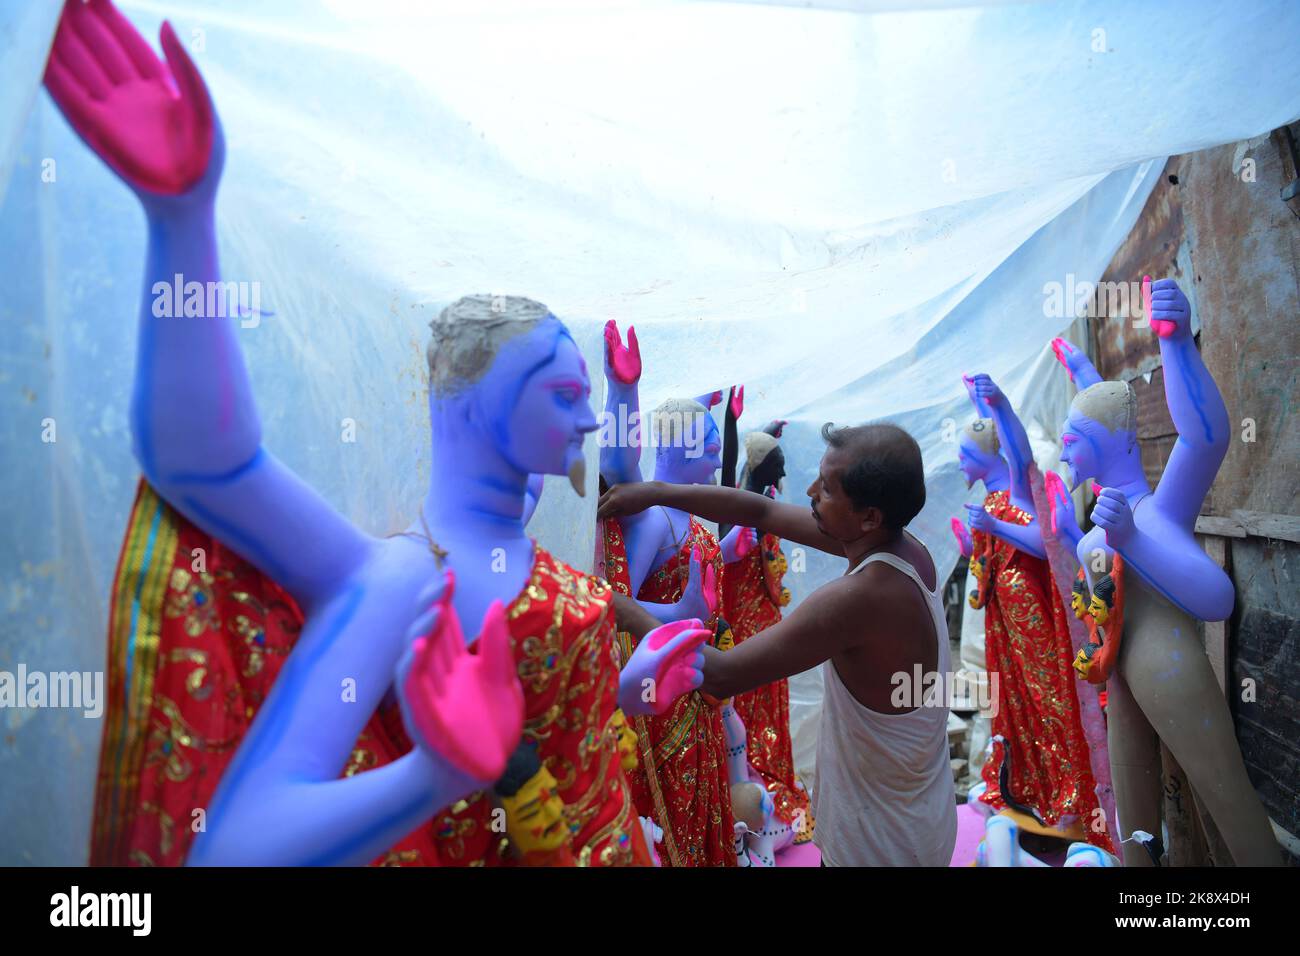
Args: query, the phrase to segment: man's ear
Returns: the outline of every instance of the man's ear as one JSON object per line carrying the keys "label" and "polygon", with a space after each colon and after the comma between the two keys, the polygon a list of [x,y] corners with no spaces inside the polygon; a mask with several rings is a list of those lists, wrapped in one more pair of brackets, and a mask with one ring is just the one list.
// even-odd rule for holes
{"label": "man's ear", "polygon": [[864,510],[862,516],[861,527],[864,534],[871,532],[883,527],[884,516],[882,510],[874,506],[870,506]]}

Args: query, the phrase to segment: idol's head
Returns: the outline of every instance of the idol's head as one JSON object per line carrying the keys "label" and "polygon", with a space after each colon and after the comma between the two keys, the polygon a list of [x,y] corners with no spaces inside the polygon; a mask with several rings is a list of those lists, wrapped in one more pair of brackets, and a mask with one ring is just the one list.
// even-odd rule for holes
{"label": "idol's head", "polygon": [[744,464],[739,482],[739,487],[758,493],[764,493],[768,487],[775,487],[779,491],[783,490],[783,480],[785,476],[785,457],[777,439],[767,432],[749,432],[743,440],[744,456]]}
{"label": "idol's head", "polygon": [[1125,382],[1104,381],[1096,383],[1075,396],[1061,431],[1062,451],[1060,459],[1068,468],[1071,491],[1087,480],[1099,477],[1108,465],[1131,453],[1136,446],[1136,397],[1131,387]]}
{"label": "idol's head", "polygon": [[656,472],[662,474],[667,480],[680,484],[712,484],[721,465],[721,441],[716,424],[704,405],[694,399],[669,399],[654,410],[652,417],[653,438],[656,448]]}
{"label": "idol's head", "polygon": [[566,474],[581,494],[585,473],[582,445],[585,435],[598,427],[590,402],[590,380],[586,364],[567,329],[544,305],[522,297],[476,295],[462,298],[449,306],[431,323],[432,337],[427,353],[430,381],[430,408],[436,442],[440,435],[481,435],[502,459],[521,474]]}
{"label": "idol's head", "polygon": [[898,533],[919,513],[926,500],[923,462],[919,446],[910,434],[894,425],[878,424],[838,428],[827,422],[821,432],[828,446],[820,464],[818,476],[808,490],[814,519],[822,532],[843,542],[855,541],[872,532]]}
{"label": "idol's head", "polygon": [[977,481],[982,480],[1001,466],[1002,462],[995,425],[991,419],[981,418],[970,424],[962,431],[958,447],[958,460],[959,468],[969,488]]}

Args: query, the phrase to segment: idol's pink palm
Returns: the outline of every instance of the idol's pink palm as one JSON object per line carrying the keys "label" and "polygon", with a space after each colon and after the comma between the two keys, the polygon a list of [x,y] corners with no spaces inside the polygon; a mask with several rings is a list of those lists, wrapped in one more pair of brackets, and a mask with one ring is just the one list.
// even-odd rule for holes
{"label": "idol's pink palm", "polygon": [[758,543],[757,536],[753,528],[749,527],[742,527],[738,533],[735,548],[737,559],[743,559],[753,552]]}
{"label": "idol's pink palm", "polygon": [[958,518],[953,517],[950,522],[950,527],[958,544],[959,550],[963,557],[970,558],[973,553],[973,542],[968,529],[964,523]]}
{"label": "idol's pink palm", "polygon": [[604,327],[605,350],[605,366],[607,375],[624,384],[630,385],[638,382],[642,372],[642,367],[638,341],[634,326],[629,326],[627,336],[627,346],[623,345],[616,321],[611,318]]}
{"label": "idol's pink palm", "polygon": [[655,673],[655,699],[652,703],[652,712],[662,715],[679,696],[696,689],[702,681],[703,656],[699,649],[711,634],[697,618],[662,625],[648,633],[645,641],[656,662]]}
{"label": "idol's pink palm", "polygon": [[168,22],[163,23],[159,38],[167,61],[165,66],[137,31],[107,0],[67,0],[44,75],[47,88],[75,131],[119,176],[138,192],[172,195],[185,193],[205,178],[218,136],[214,111],[205,83]]}
{"label": "idol's pink palm", "polygon": [[411,732],[423,746],[434,749],[464,774],[481,781],[496,781],[523,735],[524,695],[517,676],[503,604],[495,600],[486,612],[475,648],[467,650],[459,619],[451,603],[452,585],[450,580],[438,602],[430,632],[414,641],[402,682],[402,703]]}
{"label": "idol's pink palm", "polygon": [[744,385],[736,386],[731,389],[730,406],[733,418],[738,420],[742,416],[744,405]]}

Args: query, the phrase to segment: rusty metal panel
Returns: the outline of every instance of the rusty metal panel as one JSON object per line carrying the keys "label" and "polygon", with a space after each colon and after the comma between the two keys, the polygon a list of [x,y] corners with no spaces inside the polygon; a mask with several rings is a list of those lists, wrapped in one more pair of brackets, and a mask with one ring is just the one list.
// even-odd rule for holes
{"label": "rusty metal panel", "polygon": [[1183,165],[1184,215],[1196,276],[1193,306],[1202,321],[1202,353],[1223,394],[1236,434],[1203,512],[1226,515],[1236,508],[1290,515],[1300,514],[1298,471],[1300,436],[1295,417],[1296,381],[1300,357],[1300,218],[1280,197],[1281,189],[1295,177],[1289,137],[1277,131],[1271,136],[1187,155]]}
{"label": "rusty metal panel", "polygon": [[[1102,283],[1139,283],[1144,273],[1159,277],[1169,275],[1183,282],[1181,261],[1185,261],[1183,212],[1180,188],[1183,157],[1173,157],[1168,162],[1161,178],[1153,189],[1135,226],[1115,254],[1102,277]],[[1133,321],[1140,307],[1139,296],[1129,295],[1129,306],[1113,313],[1114,299],[1100,294],[1094,298],[1096,317],[1090,322],[1095,338],[1098,369],[1106,379],[1129,381],[1158,367],[1160,360],[1157,339],[1148,328],[1134,328]]]}

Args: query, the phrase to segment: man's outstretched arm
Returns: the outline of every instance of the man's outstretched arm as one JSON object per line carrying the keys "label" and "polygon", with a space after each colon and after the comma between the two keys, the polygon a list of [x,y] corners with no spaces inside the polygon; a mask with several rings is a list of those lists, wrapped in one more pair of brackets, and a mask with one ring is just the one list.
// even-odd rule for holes
{"label": "man's outstretched arm", "polygon": [[[721,700],[803,672],[829,659],[836,653],[861,639],[868,597],[842,579],[824,586],[812,594],[780,622],[725,652],[706,646],[702,648],[705,656],[704,677],[700,690]],[[630,599],[616,595],[615,605],[618,627],[641,638],[659,623]]]}
{"label": "man's outstretched arm", "polygon": [[780,622],[724,652],[706,647],[702,691],[720,699],[752,690],[816,667],[862,637],[866,600],[860,590],[849,586],[847,580],[842,579],[830,583],[812,594]]}
{"label": "man's outstretched arm", "polygon": [[705,485],[680,485],[656,481],[613,486],[600,498],[598,519],[635,515],[655,505],[678,509],[714,522],[762,528],[765,532],[839,556],[845,555],[841,542],[819,531],[810,509],[775,501],[763,495],[739,489]]}

